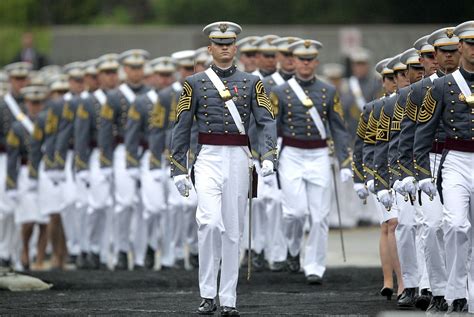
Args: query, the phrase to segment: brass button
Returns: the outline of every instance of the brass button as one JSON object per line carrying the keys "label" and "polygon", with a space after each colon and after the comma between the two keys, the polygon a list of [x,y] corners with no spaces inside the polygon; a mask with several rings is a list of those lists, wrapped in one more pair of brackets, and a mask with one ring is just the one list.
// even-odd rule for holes
{"label": "brass button", "polygon": [[211,133],[213,131],[209,130],[208,129],[208,133]]}
{"label": "brass button", "polygon": [[294,126],[290,126],[290,129],[293,130],[294,128]]}
{"label": "brass button", "polygon": [[226,120],[225,125],[228,125],[230,123],[227,121]]}
{"label": "brass button", "polygon": [[206,125],[209,125],[210,124],[209,121],[206,121]]}
{"label": "brass button", "polygon": [[204,114],[207,118],[208,114],[208,113],[204,113]]}
{"label": "brass button", "polygon": [[322,95],[322,99],[326,99],[326,95]]}
{"label": "brass button", "polygon": [[295,136],[295,133],[293,132],[290,134],[293,136]]}
{"label": "brass button", "polygon": [[229,132],[226,130],[223,132],[227,134]]}
{"label": "brass button", "polygon": [[451,104],[455,104],[455,101],[453,100],[452,99]]}
{"label": "brass button", "polygon": [[322,105],[323,107],[327,106],[326,102],[323,102]]}
{"label": "brass button", "polygon": [[308,131],[307,136],[311,136],[311,133],[309,132]]}
{"label": "brass button", "polygon": [[292,122],[292,118],[288,118],[288,122]]}
{"label": "brass button", "polygon": [[307,129],[311,129],[311,126],[309,125],[308,124]]}
{"label": "brass button", "polygon": [[207,95],[204,95],[203,99],[204,97],[205,101],[207,99]]}
{"label": "brass button", "polygon": [[307,118],[306,121],[309,122],[312,120],[309,118]]}
{"label": "brass button", "polygon": [[206,104],[204,104],[203,107],[206,108],[209,106]]}
{"label": "brass button", "polygon": [[288,111],[288,115],[290,115],[291,117],[292,113],[291,111],[290,111]]}

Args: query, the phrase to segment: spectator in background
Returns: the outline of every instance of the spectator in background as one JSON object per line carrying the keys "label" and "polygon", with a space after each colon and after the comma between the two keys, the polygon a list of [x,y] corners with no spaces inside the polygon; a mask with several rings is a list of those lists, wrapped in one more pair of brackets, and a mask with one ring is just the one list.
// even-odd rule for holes
{"label": "spectator in background", "polygon": [[34,46],[34,40],[33,33],[29,32],[25,32],[22,36],[22,47],[21,51],[17,54],[12,62],[28,62],[32,64],[34,70],[38,70],[44,66],[49,64],[46,56],[37,51],[37,50]]}

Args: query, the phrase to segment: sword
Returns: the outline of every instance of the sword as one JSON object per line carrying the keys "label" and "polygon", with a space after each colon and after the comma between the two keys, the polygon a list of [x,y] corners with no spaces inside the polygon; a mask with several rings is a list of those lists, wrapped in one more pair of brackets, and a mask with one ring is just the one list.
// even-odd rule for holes
{"label": "sword", "polygon": [[332,162],[331,167],[333,176],[333,180],[335,196],[338,217],[340,236],[341,246],[343,258],[343,261],[346,262],[346,257],[344,241],[342,224],[340,208],[339,203],[337,188],[336,181],[336,175],[335,164],[333,163]]}
{"label": "sword", "polygon": [[252,234],[252,210],[253,178],[253,164],[249,164],[249,181],[248,200],[249,210],[248,217],[249,215],[248,225],[249,223],[248,230],[248,256],[247,281],[249,281],[251,277],[251,270],[252,264],[251,266],[252,251],[251,246],[252,246],[251,242]]}

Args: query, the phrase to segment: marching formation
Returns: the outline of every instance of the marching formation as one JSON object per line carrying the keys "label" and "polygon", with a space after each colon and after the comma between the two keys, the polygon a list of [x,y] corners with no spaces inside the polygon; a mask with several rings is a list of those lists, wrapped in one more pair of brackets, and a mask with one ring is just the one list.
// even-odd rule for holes
{"label": "marching formation", "polygon": [[471,226],[474,172],[474,20],[453,27],[444,28],[422,37],[405,51],[376,63],[377,77],[370,74],[368,52],[361,49],[351,55],[351,77],[344,81],[342,64],[322,64],[323,76],[316,75],[323,44],[315,40],[270,35],[237,39],[242,27],[232,22],[215,22],[202,29],[209,38],[209,46],[152,59],[146,50],[133,49],[59,67],[51,64],[35,72],[27,61],[5,65],[0,102],[0,267],[22,270],[44,269],[46,254],[51,253],[51,269],[63,270],[71,260],[78,269],[138,270],[143,269],[199,269],[200,314],[214,314],[218,296],[221,315],[239,315],[235,302],[239,267],[304,274],[309,284],[323,284],[332,211],[337,207],[340,225],[348,227],[377,219],[381,220],[380,255],[384,278],[381,294],[390,299],[394,292],[393,272],[397,279],[399,308],[418,307],[429,312],[464,312],[474,307],[474,295],[470,295]]}

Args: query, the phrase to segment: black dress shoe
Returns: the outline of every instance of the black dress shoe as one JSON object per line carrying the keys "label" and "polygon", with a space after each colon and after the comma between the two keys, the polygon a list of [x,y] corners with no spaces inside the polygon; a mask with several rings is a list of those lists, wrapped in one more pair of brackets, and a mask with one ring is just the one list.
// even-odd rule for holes
{"label": "black dress shoe", "polygon": [[392,288],[385,287],[381,289],[380,294],[380,295],[385,297],[388,299],[386,300],[391,300],[392,296],[394,292]]}
{"label": "black dress shoe", "polygon": [[87,259],[87,267],[92,270],[99,270],[100,268],[101,263],[100,262],[100,255],[95,253],[92,253],[92,252],[88,254]]}
{"label": "black dress shoe", "polygon": [[67,263],[70,264],[76,264],[77,256],[78,255],[70,255],[68,258]]}
{"label": "black dress shoe", "polygon": [[115,267],[115,270],[128,270],[128,257],[126,252],[120,251],[118,255],[118,259],[117,264]]}
{"label": "black dress shoe", "polygon": [[468,311],[467,306],[467,300],[464,298],[460,299],[455,299],[451,305],[449,307],[446,313],[447,314],[456,314],[465,313]]}
{"label": "black dress shoe", "polygon": [[439,313],[448,311],[447,310],[448,306],[443,296],[433,296],[429,305],[427,309],[426,310],[426,314],[429,315],[439,314]]}
{"label": "black dress shoe", "polygon": [[214,313],[217,309],[217,305],[216,304],[215,299],[211,299],[203,298],[199,307],[197,311],[197,314],[202,315],[213,315]]}
{"label": "black dress shoe", "polygon": [[398,307],[402,309],[407,309],[412,308],[415,306],[416,294],[416,288],[405,288],[400,296],[399,300],[398,301]]}
{"label": "black dress shoe", "polygon": [[240,316],[240,314],[238,310],[234,307],[222,306],[220,309],[221,316]]}
{"label": "black dress shoe", "polygon": [[76,262],[75,262],[77,269],[83,270],[88,268],[87,265],[87,253],[85,252],[81,252],[76,258]]}
{"label": "black dress shoe", "polygon": [[293,273],[298,273],[300,270],[300,258],[298,253],[296,256],[291,256],[291,255],[288,251],[287,258],[287,266],[289,271]]}
{"label": "black dress shoe", "polygon": [[271,271],[274,272],[281,272],[286,270],[287,266],[287,265],[286,261],[276,261],[278,262],[273,262],[270,267]]}
{"label": "black dress shoe", "polygon": [[252,261],[252,268],[255,270],[253,271],[259,272],[264,270],[265,264],[264,251],[263,251],[260,253],[258,253],[252,250],[251,252],[252,256],[251,263]]}
{"label": "black dress shoe", "polygon": [[199,258],[198,254],[194,254],[190,253],[189,256],[189,263],[193,269],[195,269],[199,267]]}
{"label": "black dress shoe", "polygon": [[314,274],[311,274],[306,277],[308,284],[313,285],[321,285],[322,283],[322,277],[319,276]]}
{"label": "black dress shoe", "polygon": [[144,264],[147,269],[151,270],[154,268],[155,264],[155,250],[148,246],[146,252]]}
{"label": "black dress shoe", "polygon": [[431,302],[432,294],[428,289],[423,289],[419,292],[421,293],[416,297],[415,303],[415,307],[416,307],[423,311],[426,311],[429,306],[430,302]]}

